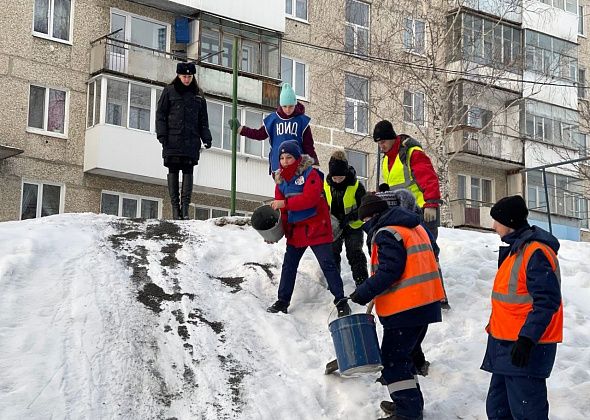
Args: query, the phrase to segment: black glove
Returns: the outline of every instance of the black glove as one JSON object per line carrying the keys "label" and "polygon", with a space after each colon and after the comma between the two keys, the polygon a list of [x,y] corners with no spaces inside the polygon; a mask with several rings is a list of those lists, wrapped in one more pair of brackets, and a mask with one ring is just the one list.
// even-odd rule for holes
{"label": "black glove", "polygon": [[233,131],[233,129],[238,130],[241,125],[239,120],[237,118],[235,119],[231,119],[228,121],[228,125]]}
{"label": "black glove", "polygon": [[518,339],[513,346],[511,351],[512,361],[511,359],[513,365],[520,368],[525,367],[528,365],[531,353],[532,350],[535,344],[532,340],[528,338],[523,336],[519,336]]}
{"label": "black glove", "polygon": [[369,300],[365,300],[361,298],[361,297],[356,290],[349,296],[349,298],[351,301],[360,305],[365,305],[370,302],[370,298]]}
{"label": "black glove", "polygon": [[203,141],[204,146],[206,149],[210,149],[212,146],[212,141],[210,140],[208,141]]}

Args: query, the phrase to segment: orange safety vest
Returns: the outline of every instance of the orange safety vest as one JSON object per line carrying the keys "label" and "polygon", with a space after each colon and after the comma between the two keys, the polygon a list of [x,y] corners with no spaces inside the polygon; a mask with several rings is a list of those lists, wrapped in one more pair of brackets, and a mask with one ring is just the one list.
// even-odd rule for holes
{"label": "orange safety vest", "polygon": [[378,269],[378,247],[374,240],[379,232],[385,230],[390,231],[397,239],[402,241],[407,253],[407,257],[404,271],[399,279],[393,279],[391,286],[374,299],[377,316],[388,316],[426,305],[443,299],[445,295],[442,285],[437,263],[428,234],[422,226],[411,228],[399,226],[387,226],[377,230],[373,237],[371,255],[371,271],[373,276]]}
{"label": "orange safety vest", "polygon": [[[561,282],[559,264],[555,252],[548,246],[539,242],[530,242],[517,252],[507,257],[502,263],[496,275],[492,293],[492,311],[486,330],[494,338],[502,340],[516,341],[529,313],[533,310],[533,300],[528,291],[526,281],[527,276],[526,269],[531,256],[535,251],[540,250],[545,254],[560,284]],[[559,309],[555,312],[548,326],[541,337],[538,343],[557,343],[562,342],[563,334],[563,302],[561,302]]]}

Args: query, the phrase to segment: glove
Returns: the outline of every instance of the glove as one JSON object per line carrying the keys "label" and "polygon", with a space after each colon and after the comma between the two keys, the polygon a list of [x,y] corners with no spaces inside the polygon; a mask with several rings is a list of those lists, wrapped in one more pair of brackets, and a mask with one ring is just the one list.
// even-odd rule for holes
{"label": "glove", "polygon": [[523,336],[519,336],[518,339],[513,346],[511,352],[512,359],[511,360],[513,365],[520,368],[526,367],[528,365],[531,353],[532,350],[535,344],[533,341],[528,338]]}
{"label": "glove", "polygon": [[208,141],[203,141],[203,142],[205,149],[210,149],[212,146],[212,141],[210,140]]}
{"label": "glove", "polygon": [[361,297],[356,290],[349,296],[349,298],[351,301],[360,305],[365,305],[370,302],[370,298],[369,300],[365,300],[361,298]]}
{"label": "glove", "polygon": [[423,217],[424,221],[428,223],[436,221],[437,217],[437,209],[434,207],[426,207],[424,208],[423,209]]}
{"label": "glove", "polygon": [[233,131],[234,129],[237,131],[241,125],[239,120],[237,118],[235,119],[231,119],[228,121],[228,125]]}

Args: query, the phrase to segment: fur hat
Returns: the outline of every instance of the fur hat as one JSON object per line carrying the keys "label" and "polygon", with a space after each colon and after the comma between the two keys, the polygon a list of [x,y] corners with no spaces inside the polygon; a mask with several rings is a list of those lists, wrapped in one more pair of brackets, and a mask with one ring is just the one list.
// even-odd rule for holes
{"label": "fur hat", "polygon": [[295,92],[289,83],[283,83],[280,94],[279,103],[282,106],[293,106],[297,104],[297,101]]}
{"label": "fur hat", "polygon": [[299,144],[296,140],[289,140],[280,144],[280,149],[279,156],[283,154],[283,153],[287,153],[294,157],[295,159],[299,159],[302,153]]}
{"label": "fur hat", "polygon": [[341,150],[336,150],[331,156],[329,163],[329,174],[332,176],[346,176],[348,173],[348,163],[345,152]]}
{"label": "fur hat", "polygon": [[179,62],[177,65],[176,73],[178,74],[187,75],[194,75],[196,72],[196,68],[194,63],[192,62]]}
{"label": "fur hat", "polygon": [[359,220],[363,220],[368,217],[372,217],[376,214],[380,214],[389,209],[389,207],[386,201],[374,194],[368,194],[362,197],[361,204],[358,209]]}
{"label": "fur hat", "polygon": [[382,120],[377,123],[374,128],[373,134],[373,138],[375,142],[382,140],[394,140],[397,136],[391,123],[387,120]]}
{"label": "fur hat", "polygon": [[490,209],[490,214],[493,219],[505,226],[516,230],[522,227],[528,226],[527,215],[528,217],[528,211],[525,200],[519,195],[515,195],[502,198]]}

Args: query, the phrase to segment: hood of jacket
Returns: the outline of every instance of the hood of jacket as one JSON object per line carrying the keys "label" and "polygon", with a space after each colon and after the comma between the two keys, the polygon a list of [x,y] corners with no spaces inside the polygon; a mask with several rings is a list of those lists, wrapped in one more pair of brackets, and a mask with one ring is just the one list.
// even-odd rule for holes
{"label": "hood of jacket", "polygon": [[560,247],[560,244],[557,238],[545,230],[533,225],[534,226],[528,226],[515,231],[501,238],[503,242],[509,243],[510,254],[516,252],[527,243],[533,241],[537,241],[547,245],[557,254]]}
{"label": "hood of jacket", "polygon": [[286,115],[283,111],[281,107],[282,106],[277,107],[276,112],[282,119],[288,119],[305,113],[305,109],[304,105],[298,102],[297,103],[293,112],[291,115]]}
{"label": "hood of jacket", "polygon": [[356,172],[354,168],[349,165],[347,170],[346,177],[343,182],[337,183],[332,180],[332,175],[328,174],[326,178],[326,181],[330,187],[339,190],[345,190],[349,186],[351,186],[355,184],[357,180],[356,176]]}
{"label": "hood of jacket", "polygon": [[[314,164],[314,161],[309,155],[303,154],[301,156],[301,161],[298,166],[295,172],[295,176],[299,176],[300,175],[308,168]],[[274,177],[275,179],[275,183],[278,184],[282,183],[284,180],[280,170],[275,173]]]}

